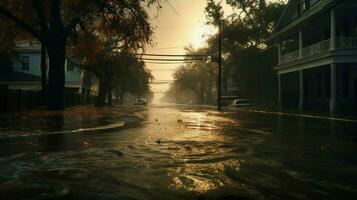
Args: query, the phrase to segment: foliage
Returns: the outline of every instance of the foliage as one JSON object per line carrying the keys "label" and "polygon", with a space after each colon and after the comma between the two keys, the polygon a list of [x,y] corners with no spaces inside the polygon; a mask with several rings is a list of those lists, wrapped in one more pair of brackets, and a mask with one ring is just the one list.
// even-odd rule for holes
{"label": "foliage", "polygon": [[248,98],[254,99],[258,103],[274,103],[276,84],[276,76],[274,70],[274,66],[276,63],[276,49],[269,44],[269,38],[273,30],[273,28],[280,18],[284,6],[281,2],[269,3],[263,0],[259,1],[251,0],[227,0],[227,3],[233,7],[238,12],[229,17],[222,33],[224,39],[223,46],[225,54],[225,71],[232,75],[234,81],[244,88],[246,92],[242,94]]}
{"label": "foliage", "polygon": [[70,49],[70,53],[75,59],[79,61],[81,68],[94,73],[99,80],[99,96],[96,105],[99,106],[104,106],[107,95],[110,102],[112,92],[118,93],[118,95],[123,97],[124,93],[128,92],[134,95],[141,96],[149,92],[150,91],[149,84],[151,77],[152,79],[151,73],[147,71],[143,62],[139,62],[135,56],[129,50],[125,43],[120,47],[115,46],[116,41],[111,36],[111,34],[107,35],[103,34],[99,37],[93,34],[84,31],[77,40],[76,45]]}
{"label": "foliage", "polygon": [[96,1],[72,0],[2,0],[0,3],[0,15],[12,22],[19,28],[27,32],[42,43],[47,48],[49,57],[49,108],[62,110],[64,107],[64,67],[66,56],[66,48],[69,41],[76,40],[79,29],[85,30],[98,37],[104,36],[112,38],[112,48],[140,49],[145,47],[145,45],[151,41],[152,31],[151,25],[148,21],[148,16],[144,7],[152,5],[156,3],[159,7],[159,0],[118,0],[106,1],[102,0]]}
{"label": "foliage", "polygon": [[[250,98],[254,100],[258,103],[274,102],[276,83],[276,76],[273,68],[276,62],[276,49],[269,46],[269,37],[283,10],[283,2],[268,3],[264,0],[226,0],[227,4],[231,6],[235,13],[223,19],[223,13],[221,5],[212,0],[207,0],[207,5],[205,11],[208,24],[216,26],[220,23],[222,24],[222,32],[223,82],[223,95],[229,95],[228,86],[228,79],[231,78],[234,83],[247,92],[241,92],[238,94],[242,98]],[[211,63],[190,63],[179,68],[175,74],[175,86],[182,90],[189,90],[194,92],[197,96],[206,97],[202,93],[200,87],[215,86],[215,81],[216,65]],[[214,55],[218,55],[218,34],[211,36],[207,41],[207,46],[197,51],[203,54]],[[171,87],[169,94],[175,94],[175,87]],[[209,102],[215,102],[215,95],[211,95]],[[209,77],[204,68],[211,68]],[[190,54],[195,53],[195,50],[187,53]],[[211,89],[211,94],[216,90]],[[207,89],[202,90],[207,92]]]}
{"label": "foliage", "polygon": [[[213,104],[215,100],[213,96],[214,90],[215,80],[217,68],[215,64],[211,62],[196,61],[192,61],[181,66],[175,71],[174,76],[175,81],[174,82],[175,86],[179,88],[180,92],[180,96],[182,96],[178,98],[184,99],[197,100],[201,103],[209,104]],[[191,55],[199,54],[203,54],[207,51],[205,49],[201,49],[195,50],[189,47],[186,50],[186,54]],[[190,98],[183,97],[192,94],[195,96]],[[191,91],[190,93],[186,93],[183,91]]]}

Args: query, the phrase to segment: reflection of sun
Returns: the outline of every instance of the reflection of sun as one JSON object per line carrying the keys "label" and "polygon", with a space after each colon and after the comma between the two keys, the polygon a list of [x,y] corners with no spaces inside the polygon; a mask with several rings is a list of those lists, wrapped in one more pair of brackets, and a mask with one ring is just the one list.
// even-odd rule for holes
{"label": "reflection of sun", "polygon": [[209,25],[204,24],[200,26],[194,34],[194,36],[192,44],[194,48],[196,48],[203,47],[206,43],[206,42],[209,37],[209,36],[214,35],[217,31],[218,30],[214,27]]}
{"label": "reflection of sun", "polygon": [[172,181],[171,186],[177,189],[181,189],[195,192],[200,193],[204,193],[213,190],[217,189],[226,185],[231,185],[231,180],[226,176],[225,171],[228,168],[235,172],[235,173],[239,173],[240,167],[240,160],[226,160],[221,162],[211,163],[187,164],[184,164],[178,167],[170,168],[168,174]]}

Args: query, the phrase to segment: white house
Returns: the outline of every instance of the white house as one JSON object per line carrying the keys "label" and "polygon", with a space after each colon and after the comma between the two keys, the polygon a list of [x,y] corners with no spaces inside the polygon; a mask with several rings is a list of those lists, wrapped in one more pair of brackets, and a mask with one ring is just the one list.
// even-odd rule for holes
{"label": "white house", "polygon": [[[17,42],[15,49],[16,55],[12,59],[13,70],[13,74],[8,77],[8,80],[1,80],[2,84],[6,84],[9,89],[13,89],[32,90],[36,91],[41,90],[41,45],[37,42],[30,42],[27,41],[23,42]],[[74,61],[67,59],[65,65],[65,93],[92,94],[96,94],[96,85],[92,74],[83,70],[79,69],[76,65]],[[47,70],[48,68],[48,57],[47,59]]]}
{"label": "white house", "polygon": [[328,110],[333,114],[335,111],[356,109],[357,95],[357,0],[290,0],[286,6],[285,10],[279,22],[276,27],[271,39],[278,47],[278,63],[276,69],[278,76],[278,81],[279,101],[282,105],[296,107],[300,109],[320,108]]}

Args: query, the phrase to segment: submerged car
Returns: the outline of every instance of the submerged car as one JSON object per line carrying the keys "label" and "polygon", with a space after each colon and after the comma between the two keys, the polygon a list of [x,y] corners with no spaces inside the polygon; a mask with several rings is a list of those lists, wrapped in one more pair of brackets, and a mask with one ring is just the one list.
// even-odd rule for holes
{"label": "submerged car", "polygon": [[146,99],[140,99],[136,101],[134,105],[147,105],[147,103]]}
{"label": "submerged car", "polygon": [[236,99],[235,101],[234,99],[232,106],[235,107],[248,107],[253,106],[253,104],[250,100],[246,99]]}

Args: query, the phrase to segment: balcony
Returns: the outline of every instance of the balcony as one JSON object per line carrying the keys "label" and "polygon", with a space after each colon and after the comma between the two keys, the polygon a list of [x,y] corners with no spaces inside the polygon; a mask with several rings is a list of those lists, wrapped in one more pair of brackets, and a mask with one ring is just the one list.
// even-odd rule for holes
{"label": "balcony", "polygon": [[357,37],[348,37],[344,38],[337,38],[336,41],[336,48],[341,49],[350,49],[357,48]]}
{"label": "balcony", "polygon": [[282,64],[294,61],[299,59],[299,51],[294,51],[283,55],[281,55],[280,62],[280,64]]}
{"label": "balcony", "polygon": [[331,40],[329,39],[328,39],[312,45],[304,48],[302,50],[302,58],[304,58],[312,56],[317,55],[328,52],[330,49],[331,44]]}
{"label": "balcony", "polygon": [[[299,55],[299,50],[295,51],[282,55],[281,54],[280,60],[280,64],[284,64],[302,59],[318,55],[324,54],[330,52],[331,48],[331,41],[329,38],[328,40],[324,40],[304,48],[301,51],[301,55]],[[356,49],[357,47],[357,37],[346,37],[342,38],[336,38],[336,49]]]}

